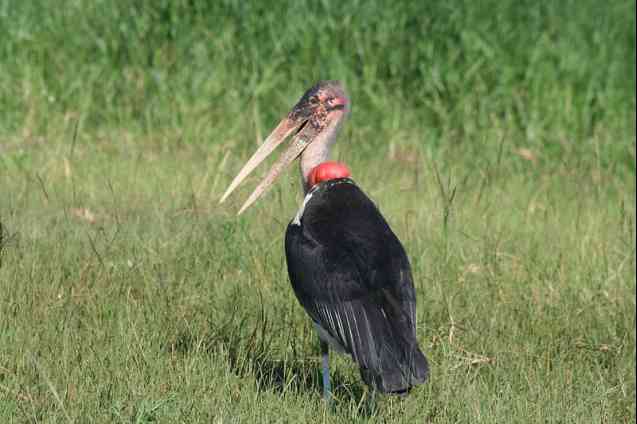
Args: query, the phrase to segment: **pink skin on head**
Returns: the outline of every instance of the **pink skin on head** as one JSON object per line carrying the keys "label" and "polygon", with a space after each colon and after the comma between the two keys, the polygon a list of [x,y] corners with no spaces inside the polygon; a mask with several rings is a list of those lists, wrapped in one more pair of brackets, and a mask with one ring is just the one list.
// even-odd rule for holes
{"label": "pink skin on head", "polygon": [[319,101],[326,103],[330,108],[335,108],[339,107],[343,108],[348,106],[349,100],[344,96],[339,96],[337,95],[333,97],[328,97],[324,94],[320,94],[316,97],[318,97]]}
{"label": "pink skin on head", "polygon": [[311,170],[308,179],[309,187],[311,188],[323,181],[327,181],[332,179],[347,178],[351,176],[351,173],[345,164],[333,161],[328,161],[320,164]]}
{"label": "pink skin on head", "polygon": [[349,102],[349,100],[345,97],[339,96],[335,96],[329,103],[331,107],[336,107],[340,106],[344,107],[348,106]]}

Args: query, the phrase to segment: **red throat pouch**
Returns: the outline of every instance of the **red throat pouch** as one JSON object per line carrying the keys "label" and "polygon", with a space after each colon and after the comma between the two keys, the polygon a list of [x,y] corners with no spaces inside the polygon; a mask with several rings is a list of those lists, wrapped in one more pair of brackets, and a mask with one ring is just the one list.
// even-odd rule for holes
{"label": "red throat pouch", "polygon": [[334,161],[328,161],[320,164],[311,170],[308,178],[309,186],[312,187],[321,182],[333,179],[344,178],[350,177],[351,173],[345,164]]}

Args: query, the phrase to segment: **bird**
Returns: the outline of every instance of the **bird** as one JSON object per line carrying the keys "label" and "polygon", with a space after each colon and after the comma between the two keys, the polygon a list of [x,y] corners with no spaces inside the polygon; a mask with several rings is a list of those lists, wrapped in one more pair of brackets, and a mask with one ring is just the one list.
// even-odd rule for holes
{"label": "bird", "polygon": [[285,235],[285,252],[289,278],[296,297],[311,319],[318,334],[321,354],[323,397],[331,403],[332,393],[329,371],[329,348],[350,356],[359,367],[362,380],[376,393],[405,395],[415,386],[425,382],[429,375],[428,361],[419,346],[416,334],[416,296],[410,264],[404,248],[373,201],[369,199],[353,180],[349,168],[343,163],[330,160],[330,151],[351,108],[349,98],[341,81],[325,80],[317,83],[305,92],[285,118],[279,123],[244,166],[228,187],[220,202],[224,201],[251,172],[288,137],[293,136],[290,144],[239,210],[238,215],[242,213],[270,188],[285,168],[299,158],[304,200],[287,227]]}

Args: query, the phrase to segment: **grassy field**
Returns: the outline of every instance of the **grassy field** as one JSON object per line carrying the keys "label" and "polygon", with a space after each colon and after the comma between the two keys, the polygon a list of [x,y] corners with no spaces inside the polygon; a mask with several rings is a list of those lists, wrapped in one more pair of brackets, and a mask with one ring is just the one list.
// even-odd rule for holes
{"label": "grassy field", "polygon": [[[635,216],[635,1],[440,1],[422,2],[198,1],[0,1],[0,422],[171,422],[572,423],[635,423]],[[320,79],[343,79],[354,107],[335,150],[335,157],[348,163],[358,184],[376,201],[410,255],[418,296],[418,337],[431,365],[431,380],[404,399],[384,398],[372,404],[350,359],[332,356],[336,403],[331,410],[321,401],[318,341],[289,284],[283,250],[283,234],[301,199],[297,169],[291,170],[268,195],[238,219],[236,211],[266,167],[261,168],[226,205],[218,205],[220,195],[259,142],[311,84]]]}

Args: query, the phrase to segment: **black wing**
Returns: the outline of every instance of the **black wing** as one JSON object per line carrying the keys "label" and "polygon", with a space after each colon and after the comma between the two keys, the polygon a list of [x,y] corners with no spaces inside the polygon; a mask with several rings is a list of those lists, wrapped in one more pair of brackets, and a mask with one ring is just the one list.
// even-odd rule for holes
{"label": "black wing", "polygon": [[350,179],[338,179],[320,184],[306,203],[302,216],[289,225],[286,234],[286,253],[289,276],[298,299],[316,324],[329,334],[360,366],[363,379],[369,384],[384,392],[402,391],[425,381],[428,371],[426,359],[418,347],[415,330],[416,314],[416,299],[409,262],[401,244],[375,206]]}

